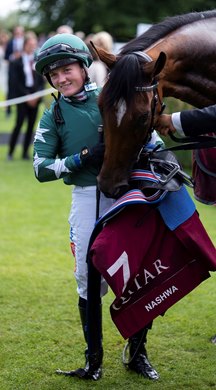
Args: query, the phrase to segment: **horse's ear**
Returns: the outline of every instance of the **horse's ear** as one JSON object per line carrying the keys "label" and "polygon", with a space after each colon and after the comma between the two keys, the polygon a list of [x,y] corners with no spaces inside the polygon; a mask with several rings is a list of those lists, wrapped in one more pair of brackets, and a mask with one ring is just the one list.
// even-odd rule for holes
{"label": "horse's ear", "polygon": [[146,74],[149,74],[151,78],[153,78],[159,74],[161,72],[165,65],[166,59],[166,55],[164,52],[160,52],[160,53],[157,59],[147,63],[145,63],[143,67]]}
{"label": "horse's ear", "polygon": [[116,60],[116,56],[114,54],[110,53],[94,44],[91,40],[90,42],[94,50],[98,56],[100,60],[106,64],[109,69],[111,69],[115,64]]}
{"label": "horse's ear", "polygon": [[166,54],[164,52],[160,52],[160,53],[155,63],[153,74],[155,76],[159,74],[161,72],[165,65],[166,61]]}

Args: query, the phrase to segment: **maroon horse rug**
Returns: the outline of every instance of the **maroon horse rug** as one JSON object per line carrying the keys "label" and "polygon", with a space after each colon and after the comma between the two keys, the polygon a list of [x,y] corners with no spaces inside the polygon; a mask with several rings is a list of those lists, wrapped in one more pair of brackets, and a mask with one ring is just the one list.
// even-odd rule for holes
{"label": "maroon horse rug", "polygon": [[131,190],[114,203],[113,207],[98,221],[95,229],[97,233],[89,252],[90,259],[95,267],[105,279],[113,291],[116,297],[110,308],[111,316],[113,321],[124,338],[130,337],[168,309],[210,276],[209,271],[216,271],[216,250],[200,220],[194,204],[184,186],[179,191],[166,193],[162,200],[160,199],[149,202],[140,190]]}
{"label": "maroon horse rug", "polygon": [[[216,156],[216,148],[209,148],[207,149],[200,149],[193,152],[193,175],[195,182],[194,191],[194,195],[197,200],[203,203],[211,205],[216,203],[216,166],[215,162]],[[215,134],[211,133],[208,135],[212,136]]]}

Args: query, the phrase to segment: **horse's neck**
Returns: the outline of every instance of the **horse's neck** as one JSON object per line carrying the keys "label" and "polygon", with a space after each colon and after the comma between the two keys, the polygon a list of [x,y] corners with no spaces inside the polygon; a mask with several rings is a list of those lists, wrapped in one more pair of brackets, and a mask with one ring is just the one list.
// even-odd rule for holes
{"label": "horse's neck", "polygon": [[192,105],[199,107],[207,105],[214,104],[216,100],[216,83],[215,79],[216,69],[216,52],[215,48],[216,28],[216,19],[214,18],[209,20],[205,20],[205,24],[201,21],[182,27],[164,38],[159,40],[145,51],[153,60],[157,59],[160,52],[163,51],[166,53],[167,59],[165,66],[159,77],[160,83],[160,87],[163,96],[174,97]]}
{"label": "horse's neck", "polygon": [[[195,53],[201,48],[204,54],[212,44],[212,50],[215,50],[216,28],[216,17],[210,19],[200,20],[190,24],[182,26],[179,28],[171,32],[164,37],[158,40],[146,49],[145,52],[154,58],[155,53],[157,54],[159,50],[167,52],[171,55],[172,52],[175,57],[175,53],[179,53],[179,50],[190,55],[191,57]],[[194,51],[191,52],[191,45]]]}

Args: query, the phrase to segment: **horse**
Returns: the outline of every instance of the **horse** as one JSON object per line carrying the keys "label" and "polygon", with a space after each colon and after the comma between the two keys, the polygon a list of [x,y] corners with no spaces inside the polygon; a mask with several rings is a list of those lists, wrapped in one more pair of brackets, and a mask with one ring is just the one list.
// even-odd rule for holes
{"label": "horse", "polygon": [[146,32],[127,43],[117,55],[107,52],[92,44],[99,57],[107,66],[110,70],[109,76],[100,94],[98,103],[103,119],[105,147],[104,161],[98,177],[98,184],[100,189],[106,196],[116,198],[127,191],[131,170],[143,146],[147,143],[158,117],[163,109],[163,97],[172,97],[199,108],[216,103],[216,10],[202,12],[195,12],[169,17],[151,27]]}

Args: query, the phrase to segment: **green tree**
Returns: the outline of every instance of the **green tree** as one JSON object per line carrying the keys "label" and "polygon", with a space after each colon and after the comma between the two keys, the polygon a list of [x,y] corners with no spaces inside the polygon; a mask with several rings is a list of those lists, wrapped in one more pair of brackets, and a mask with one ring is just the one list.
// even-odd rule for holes
{"label": "green tree", "polygon": [[152,1],[146,0],[76,0],[19,0],[24,8],[26,3],[26,11],[22,11],[29,17],[29,21],[33,20],[37,22],[36,29],[38,33],[43,32],[47,33],[51,31],[55,31],[60,24],[68,24],[72,26],[75,31],[82,30],[87,34],[101,30],[105,30],[111,33],[116,41],[126,41],[134,37],[136,33],[136,28],[138,23],[153,23],[158,22],[168,16],[195,11],[201,11],[215,8],[215,0],[188,0],[186,3],[181,0],[156,0]]}

